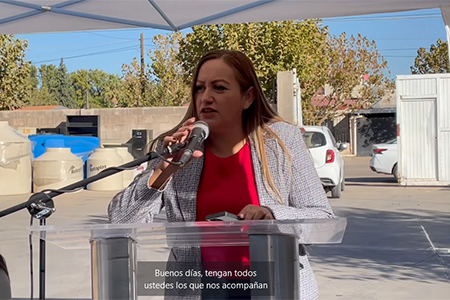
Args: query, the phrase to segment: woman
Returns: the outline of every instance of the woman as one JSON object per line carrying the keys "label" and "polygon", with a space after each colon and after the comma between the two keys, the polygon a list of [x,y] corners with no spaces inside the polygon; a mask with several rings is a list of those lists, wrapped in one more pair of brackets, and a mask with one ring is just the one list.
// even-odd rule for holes
{"label": "woman", "polygon": [[[165,206],[168,222],[204,221],[207,215],[223,211],[233,213],[246,220],[325,218],[333,217],[332,211],[299,129],[281,119],[264,96],[251,61],[242,52],[222,50],[208,53],[200,60],[194,75],[192,89],[192,100],[185,116],[178,126],[154,140],[153,148],[186,141],[195,121],[200,120],[208,123],[210,134],[200,150],[195,151],[190,162],[182,167],[160,160],[151,161],[146,171],[137,176],[132,184],[113,198],[109,207],[110,221],[114,223],[149,222]],[[213,248],[197,249],[172,249],[170,259],[181,261],[240,261],[243,267],[248,263],[248,247],[234,247],[233,251]],[[306,256],[300,256],[300,262],[303,267],[300,272],[301,286],[301,299],[315,299],[318,295],[315,279]],[[204,294],[202,299],[239,299],[223,295],[209,296]],[[181,155],[181,151],[167,159],[177,161]]]}

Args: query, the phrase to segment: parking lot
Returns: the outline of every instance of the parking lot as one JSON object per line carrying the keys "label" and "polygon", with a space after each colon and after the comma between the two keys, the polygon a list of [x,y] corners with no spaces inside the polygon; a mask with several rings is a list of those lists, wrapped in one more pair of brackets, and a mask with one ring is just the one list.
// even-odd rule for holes
{"label": "parking lot", "polygon": [[[375,174],[369,169],[368,162],[369,158],[346,157],[346,187],[341,199],[329,199],[336,215],[348,218],[347,230],[342,245],[314,246],[309,249],[310,258],[317,278],[322,299],[448,299],[450,292],[450,237],[448,233],[450,226],[450,188],[410,187],[398,187],[392,176]],[[47,298],[86,299],[90,296],[90,264],[89,249],[70,252],[49,243],[47,247]],[[0,253],[5,256],[10,268],[14,299],[29,298],[30,292],[29,244],[26,228],[30,221],[27,211],[23,210],[0,220]],[[48,225],[92,224],[106,222],[106,209],[113,192],[103,192],[81,191],[55,198],[56,212],[48,219]],[[0,210],[4,209],[27,200],[29,195],[0,196]],[[35,298],[38,294],[38,239],[33,241],[34,253],[34,284]],[[164,260],[167,252],[163,249],[152,253],[152,260]]]}
{"label": "parking lot", "polygon": [[450,236],[447,231],[450,226],[450,188],[410,187],[398,187],[393,176],[376,174],[369,169],[368,162],[370,158],[346,157],[346,189],[341,199],[329,199],[336,214],[347,218],[348,224],[343,243],[339,245],[317,246],[310,249],[310,256],[319,284],[322,299],[447,299],[450,294]]}

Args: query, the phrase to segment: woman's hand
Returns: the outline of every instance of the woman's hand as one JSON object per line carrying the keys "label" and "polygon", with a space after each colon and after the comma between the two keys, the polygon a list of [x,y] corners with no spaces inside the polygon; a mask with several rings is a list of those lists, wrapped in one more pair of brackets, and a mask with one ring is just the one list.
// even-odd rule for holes
{"label": "woman's hand", "polygon": [[242,220],[263,220],[263,219],[267,220],[271,219],[275,219],[272,213],[268,208],[249,204],[249,205],[245,206],[238,215]]}
{"label": "woman's hand", "polygon": [[[184,142],[187,140],[193,128],[195,120],[194,116],[184,122],[180,128],[171,136],[166,136],[163,141],[163,147],[165,148],[170,145],[177,144]],[[179,161],[183,153],[183,148],[173,155],[165,157],[168,161]],[[170,164],[164,161],[162,161],[158,164],[157,169],[158,167],[163,172],[168,166]],[[200,150],[195,150],[192,156],[194,158],[200,158],[203,154]]]}

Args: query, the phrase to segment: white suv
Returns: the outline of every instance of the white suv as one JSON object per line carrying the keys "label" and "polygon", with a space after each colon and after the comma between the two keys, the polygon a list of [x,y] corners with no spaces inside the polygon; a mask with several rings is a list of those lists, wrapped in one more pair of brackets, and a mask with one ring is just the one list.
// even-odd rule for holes
{"label": "white suv", "polygon": [[328,128],[324,126],[303,126],[301,129],[305,142],[308,147],[314,162],[314,164],[326,192],[331,191],[332,198],[340,198],[345,186],[344,167],[344,161],[340,153],[348,147],[345,143],[338,143]]}

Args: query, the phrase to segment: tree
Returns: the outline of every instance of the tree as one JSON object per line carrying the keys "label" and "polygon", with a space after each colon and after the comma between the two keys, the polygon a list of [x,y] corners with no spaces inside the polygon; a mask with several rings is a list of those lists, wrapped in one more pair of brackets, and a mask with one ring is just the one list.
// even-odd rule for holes
{"label": "tree", "polygon": [[327,28],[321,26],[315,19],[301,22],[292,21],[257,23],[233,24],[202,26],[193,27],[193,32],[187,34],[185,39],[180,42],[179,58],[183,63],[183,67],[185,71],[185,77],[187,81],[191,80],[194,69],[201,56],[209,51],[223,48],[242,51],[252,60],[266,96],[271,100],[273,96],[273,87],[278,71],[284,71],[296,68],[301,85],[303,99],[310,99],[314,94],[317,88],[325,83],[326,65],[327,60],[323,49],[325,45],[328,32]]}
{"label": "tree", "polygon": [[[104,94],[105,95],[104,100],[106,104],[107,102],[108,107],[117,107],[119,103],[120,99],[124,98],[124,93],[123,82],[119,76],[113,74],[109,74],[106,82],[107,86],[106,90]],[[107,107],[104,104],[103,107]]]}
{"label": "tree", "polygon": [[[195,66],[202,55],[211,50],[224,48],[243,51],[252,61],[267,97],[272,98],[274,82],[278,71],[289,71],[296,68],[300,84],[303,113],[303,120],[305,124],[322,124],[325,120],[335,118],[346,98],[357,98],[353,107],[370,105],[392,89],[392,83],[385,74],[388,65],[376,49],[376,44],[361,36],[347,38],[345,33],[338,37],[333,37],[329,35],[327,27],[322,26],[318,20],[299,21],[215,25],[194,27],[192,33],[187,34],[185,39],[180,42],[179,58],[183,63],[186,80],[191,80]],[[317,90],[326,85],[331,86],[332,94],[324,96],[319,106],[313,106],[310,101],[316,94]],[[367,83],[362,80],[364,75],[368,76]]]}
{"label": "tree", "polygon": [[154,36],[153,41],[156,46],[155,50],[149,52],[149,56],[152,62],[150,66],[151,74],[153,83],[153,87],[151,93],[151,100],[150,104],[154,106],[180,106],[186,104],[190,99],[190,92],[189,85],[184,82],[182,64],[178,57],[179,43],[183,37],[181,33],[178,32],[172,33],[167,36],[160,35]]}
{"label": "tree", "polygon": [[39,73],[38,77],[40,81],[40,86],[39,93],[37,97],[34,101],[35,105],[60,105],[56,97],[56,87],[57,89],[56,75],[58,68],[55,64],[51,64],[49,65],[41,65],[39,68]]}
{"label": "tree", "polygon": [[40,82],[40,72],[34,65],[30,65],[30,73],[27,84],[31,87],[31,93],[28,100],[27,99],[27,104],[31,106],[59,105],[50,92],[49,94],[49,89]]}
{"label": "tree", "polygon": [[436,43],[431,45],[429,52],[423,47],[418,49],[417,54],[414,65],[411,69],[412,74],[422,74],[445,73],[449,73],[450,71],[449,59],[448,46],[448,42],[444,42],[439,38]]}
{"label": "tree", "polygon": [[61,59],[60,65],[56,71],[54,79],[55,80],[54,93],[55,98],[60,105],[69,108],[78,108],[77,102],[74,95],[74,91],[71,80],[70,76],[64,63],[63,59]]}
{"label": "tree", "polygon": [[12,35],[0,35],[0,110],[8,110],[20,108],[26,103],[30,96],[31,88],[29,80],[31,63],[25,60],[25,52],[29,42],[17,39]]}
{"label": "tree", "polygon": [[[135,57],[130,64],[122,64],[122,78],[123,84],[121,88],[120,94],[122,95],[118,100],[118,106],[127,107],[150,106],[151,100],[152,82],[147,79],[150,78],[150,71],[144,67],[144,71],[145,81],[147,85],[143,87],[142,85],[143,83],[140,65]],[[144,93],[141,92],[144,88]]]}
{"label": "tree", "polygon": [[327,119],[332,120],[339,114],[340,109],[349,110],[364,108],[369,108],[375,102],[393,91],[393,83],[388,77],[387,63],[377,50],[375,42],[367,39],[359,34],[355,37],[351,36],[348,39],[345,32],[337,37],[329,37],[325,51],[328,58],[327,75],[326,82],[330,89],[330,93],[324,95],[320,101],[316,101],[314,106],[312,105],[304,110],[304,120],[306,124],[320,125]]}
{"label": "tree", "polygon": [[77,102],[77,107],[87,107],[87,102],[89,102],[89,107],[94,108],[103,107],[110,108],[115,106],[114,101],[119,97],[120,83],[120,78],[116,75],[111,75],[101,70],[88,70],[82,69],[71,73],[71,79],[74,90],[74,96]]}

